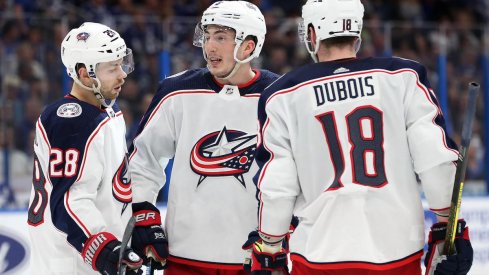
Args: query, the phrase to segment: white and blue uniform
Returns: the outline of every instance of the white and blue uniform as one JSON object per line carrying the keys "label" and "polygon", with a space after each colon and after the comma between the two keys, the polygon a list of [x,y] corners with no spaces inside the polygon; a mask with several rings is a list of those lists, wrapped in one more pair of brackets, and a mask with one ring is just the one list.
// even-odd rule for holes
{"label": "white and blue uniform", "polygon": [[84,263],[81,253],[84,243],[90,236],[103,231],[111,232],[120,240],[128,220],[132,214],[130,203],[132,199],[130,181],[127,175],[127,149],[125,139],[125,125],[122,113],[117,106],[103,110],[69,95],[46,107],[36,124],[36,134],[34,146],[35,157],[34,161],[33,184],[29,206],[28,221],[31,240],[31,271],[36,274],[97,274],[90,265]]}
{"label": "white and blue uniform", "polygon": [[444,119],[428,80],[425,68],[417,62],[396,58],[368,58],[364,59],[349,59],[317,63],[299,68],[285,75],[267,88],[260,99],[258,110],[263,142],[259,147],[256,161],[261,166],[257,184],[259,191],[259,231],[271,237],[280,237],[288,232],[291,213],[301,220],[290,240],[291,258],[313,268],[322,269],[355,268],[386,270],[418,260],[422,256],[424,243],[424,214],[418,189],[417,174],[421,182],[431,209],[439,214],[449,207],[458,152],[454,143],[446,134]]}
{"label": "white and blue uniform", "polygon": [[239,86],[219,85],[207,69],[203,68],[187,71],[165,79],[160,83],[159,88],[140,125],[131,153],[129,165],[133,183],[134,203],[146,201],[154,204],[160,190],[165,184],[164,170],[169,159],[174,158],[165,223],[169,245],[170,257],[168,261],[203,267],[231,269],[242,269],[242,264],[245,254],[241,247],[250,231],[255,230],[257,225],[257,210],[256,189],[252,179],[258,169],[255,160],[258,127],[257,118],[257,106],[260,93],[278,76],[265,70],[255,71],[255,77],[248,83]]}

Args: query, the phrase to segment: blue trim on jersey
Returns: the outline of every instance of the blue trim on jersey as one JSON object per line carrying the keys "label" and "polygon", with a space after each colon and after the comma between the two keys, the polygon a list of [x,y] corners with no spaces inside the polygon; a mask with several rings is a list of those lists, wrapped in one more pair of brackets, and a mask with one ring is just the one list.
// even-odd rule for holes
{"label": "blue trim on jersey", "polygon": [[[105,119],[109,116],[105,111],[90,104],[69,96],[67,96],[46,107],[40,117],[41,122],[46,132],[47,138],[52,148],[58,148],[64,152],[71,148],[78,150],[80,154],[79,157],[77,171],[75,175],[71,177],[52,177],[49,175],[53,188],[50,198],[50,202],[52,221],[56,228],[67,234],[68,242],[81,252],[83,245],[87,239],[85,233],[71,217],[65,207],[63,199],[66,193],[78,177],[80,170],[80,165],[84,157],[84,153],[89,137]],[[60,106],[67,103],[75,103],[80,104],[82,111],[78,117],[64,118],[57,115],[57,111]],[[121,111],[115,103],[112,109],[116,112]]]}

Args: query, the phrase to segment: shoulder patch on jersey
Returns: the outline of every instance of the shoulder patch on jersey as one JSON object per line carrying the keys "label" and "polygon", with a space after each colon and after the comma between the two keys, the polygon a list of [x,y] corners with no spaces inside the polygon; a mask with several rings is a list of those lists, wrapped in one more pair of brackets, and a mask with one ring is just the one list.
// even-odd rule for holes
{"label": "shoulder patch on jersey", "polygon": [[66,103],[58,107],[57,112],[58,117],[71,118],[79,116],[82,112],[82,107],[77,103]]}

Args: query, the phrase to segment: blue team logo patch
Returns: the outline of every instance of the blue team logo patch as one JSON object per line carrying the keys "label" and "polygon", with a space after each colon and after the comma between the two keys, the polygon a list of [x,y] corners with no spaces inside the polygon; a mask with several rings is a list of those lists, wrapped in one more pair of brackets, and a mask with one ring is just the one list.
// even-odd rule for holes
{"label": "blue team logo patch", "polygon": [[57,114],[59,117],[70,118],[77,117],[82,113],[82,109],[80,105],[77,103],[68,103],[61,105],[57,110]]}
{"label": "blue team logo patch", "polygon": [[8,273],[11,274],[17,274],[11,271],[17,270],[21,267],[27,264],[28,248],[26,244],[19,238],[13,235],[9,232],[1,230],[0,233],[0,274]]}
{"label": "blue team logo patch", "polygon": [[90,34],[86,32],[82,32],[78,34],[77,35],[76,37],[77,41],[82,41],[86,42],[86,41],[90,36]]}
{"label": "blue team logo patch", "polygon": [[246,188],[243,174],[248,172],[254,160],[256,153],[256,135],[251,135],[241,131],[235,130],[227,130],[225,126],[221,131],[212,132],[199,139],[192,149],[190,157],[190,163],[192,170],[200,176],[197,186],[201,184],[204,179],[210,176],[214,177],[233,176]]}

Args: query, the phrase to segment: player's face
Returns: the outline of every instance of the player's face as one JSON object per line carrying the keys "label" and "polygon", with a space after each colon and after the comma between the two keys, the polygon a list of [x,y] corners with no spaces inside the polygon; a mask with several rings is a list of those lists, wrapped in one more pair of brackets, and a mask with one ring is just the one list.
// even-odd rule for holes
{"label": "player's face", "polygon": [[96,74],[101,83],[101,92],[105,99],[111,100],[117,98],[121,90],[122,85],[124,84],[124,80],[128,75],[123,71],[122,66],[122,59],[119,60],[108,62],[99,63],[97,66],[97,70]]}
{"label": "player's face", "polygon": [[234,58],[235,38],[235,31],[231,28],[215,25],[210,25],[206,27],[204,34],[204,50],[207,57],[207,67],[213,75],[219,78],[225,77],[231,72],[234,67],[235,62]]}

